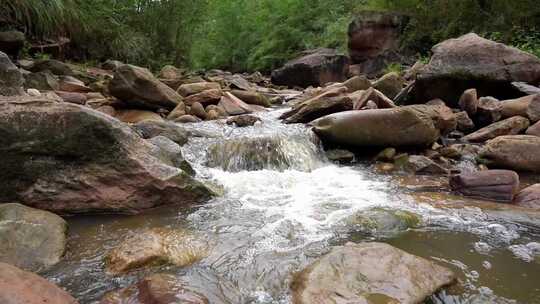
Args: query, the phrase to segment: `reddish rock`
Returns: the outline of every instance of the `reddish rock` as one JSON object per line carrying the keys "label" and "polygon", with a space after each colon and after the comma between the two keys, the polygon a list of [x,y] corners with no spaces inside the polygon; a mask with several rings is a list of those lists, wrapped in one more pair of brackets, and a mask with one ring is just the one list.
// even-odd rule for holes
{"label": "reddish rock", "polygon": [[100,304],[189,304],[208,304],[209,302],[207,298],[199,292],[194,290],[185,282],[167,274],[154,274],[131,286],[115,291],[109,293],[101,300]]}
{"label": "reddish rock", "polygon": [[495,138],[499,136],[508,135],[515,135],[520,133],[528,128],[530,123],[528,119],[520,116],[516,116],[497,122],[481,129],[464,137],[462,139],[471,142],[483,142]]}
{"label": "reddish rock", "polygon": [[538,122],[528,128],[526,132],[527,135],[531,135],[540,137],[540,122]]}
{"label": "reddish rock", "polygon": [[277,85],[285,85],[291,87],[297,86],[301,87],[316,86],[322,86],[327,83],[334,82],[342,82],[347,79],[349,64],[348,57],[340,54],[336,50],[328,49],[317,49],[315,50],[307,51],[304,56],[286,63],[283,67],[272,72],[271,81]]}
{"label": "reddish rock", "polygon": [[184,99],[184,103],[189,106],[190,105],[196,102],[205,105],[213,104],[217,104],[223,95],[223,93],[221,89],[209,89],[192,95],[187,97]]}
{"label": "reddish rock", "polygon": [[253,111],[248,104],[244,103],[244,102],[233,95],[229,92],[226,92],[222,97],[218,105],[218,106],[222,108],[230,115],[238,115],[252,113]]}
{"label": "reddish rock", "polygon": [[520,191],[515,198],[514,203],[522,207],[537,209],[540,209],[540,184],[535,184]]}
{"label": "reddish rock", "polygon": [[352,63],[356,65],[359,73],[353,75],[367,75],[370,77],[378,76],[389,63],[399,61],[398,51],[400,44],[400,36],[407,22],[407,17],[394,13],[369,11],[357,13],[356,17],[350,24],[348,30],[348,43],[349,53]]}
{"label": "reddish rock", "polygon": [[473,33],[454,39],[449,39],[433,47],[433,55],[428,65],[418,74],[414,91],[416,102],[424,102],[436,98],[440,98],[448,102],[457,103],[463,91],[470,88],[476,88],[479,96],[493,96],[501,100],[523,96],[512,87],[512,82],[524,82],[535,85],[540,84],[540,59],[533,55],[509,46],[482,38]]}
{"label": "reddish rock", "polygon": [[81,93],[73,92],[55,91],[56,94],[65,102],[66,102],[83,105],[86,103],[87,99],[86,95]]}
{"label": "reddish rock", "polygon": [[476,89],[468,89],[463,93],[459,100],[459,107],[469,115],[472,116],[476,114],[478,105],[478,98]]}
{"label": "reddish rock", "polygon": [[500,136],[487,142],[487,143],[480,152],[480,156],[488,165],[499,168],[506,168],[519,171],[525,171],[540,172],[540,149],[540,137],[528,135],[508,135],[506,136]]}
{"label": "reddish rock", "polygon": [[47,280],[33,273],[24,271],[11,265],[0,262],[0,303],[5,304],[77,304],[78,302],[66,292]]}
{"label": "reddish rock", "polygon": [[519,175],[513,171],[507,170],[485,170],[487,171],[470,172],[452,176],[450,178],[450,186],[452,190],[466,196],[497,201],[511,203],[519,190]]}

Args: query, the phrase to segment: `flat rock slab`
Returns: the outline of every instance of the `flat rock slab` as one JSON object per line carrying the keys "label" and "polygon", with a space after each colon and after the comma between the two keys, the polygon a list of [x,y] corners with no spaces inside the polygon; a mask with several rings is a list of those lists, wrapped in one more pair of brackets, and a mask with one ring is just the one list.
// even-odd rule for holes
{"label": "flat rock slab", "polygon": [[357,244],[349,243],[344,246],[334,247],[331,252],[316,261],[301,272],[295,277],[291,286],[294,304],[320,304],[351,303],[365,304],[374,303],[391,303],[414,304],[422,302],[442,287],[452,284],[456,280],[453,271],[427,260],[410,254],[387,244],[374,242]]}

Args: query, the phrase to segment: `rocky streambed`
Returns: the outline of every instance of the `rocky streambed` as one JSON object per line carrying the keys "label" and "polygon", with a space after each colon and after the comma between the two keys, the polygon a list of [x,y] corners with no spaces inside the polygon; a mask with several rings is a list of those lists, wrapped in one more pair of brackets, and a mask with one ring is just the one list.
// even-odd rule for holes
{"label": "rocky streambed", "polygon": [[[412,67],[405,77],[393,72],[372,81],[360,75],[350,75],[346,57],[328,49],[310,52],[273,73],[273,81],[312,86],[292,89],[274,85],[260,73],[241,75],[217,70],[194,74],[167,65],[157,76],[146,69],[109,60],[100,68],[83,69],[55,60],[13,63],[0,52],[1,86],[0,109],[0,173],[0,304],[37,303],[302,303],[540,303],[540,214],[538,140],[540,59],[471,34],[435,46],[432,61],[422,68]],[[463,63],[455,60],[465,53],[470,54]],[[477,70],[469,65],[483,63]]]}

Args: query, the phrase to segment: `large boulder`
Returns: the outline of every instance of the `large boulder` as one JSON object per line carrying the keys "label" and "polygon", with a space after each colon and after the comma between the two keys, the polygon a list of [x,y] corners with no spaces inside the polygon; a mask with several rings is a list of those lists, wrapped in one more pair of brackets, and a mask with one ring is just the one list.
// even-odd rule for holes
{"label": "large boulder", "polygon": [[529,120],[527,118],[519,116],[515,116],[510,118],[500,121],[483,128],[464,137],[462,139],[471,142],[483,142],[495,138],[499,136],[508,135],[515,135],[520,133],[528,128],[530,124]]}
{"label": "large boulder", "polygon": [[519,116],[528,117],[527,111],[529,107],[534,100],[540,100],[540,94],[533,95],[528,95],[517,99],[505,100],[500,102],[501,114],[503,118],[506,118],[514,116]]}
{"label": "large boulder", "polygon": [[111,274],[117,275],[137,268],[152,265],[168,263],[181,267],[192,264],[206,256],[208,248],[206,243],[198,240],[192,235],[184,231],[177,231],[166,229],[156,229],[158,228],[140,232],[129,237],[117,247],[112,249],[105,258],[107,271]]}
{"label": "large boulder", "polygon": [[78,302],[66,292],[57,286],[43,278],[33,273],[22,270],[14,266],[0,262],[0,303],[5,304],[54,304],[77,304]]}
{"label": "large boulder", "polygon": [[416,105],[388,109],[381,109],[357,111],[349,111],[333,114],[317,119],[311,123],[315,132],[325,141],[346,145],[361,147],[369,146],[376,147],[425,146],[433,144],[450,124],[456,127],[455,115],[448,118],[440,106]]}
{"label": "large boulder", "polygon": [[111,94],[131,106],[152,109],[166,108],[171,110],[177,105],[182,102],[182,97],[172,89],[155,78],[151,72],[147,69],[131,65],[122,65],[116,69],[114,77],[110,82],[108,88]]}
{"label": "large boulder", "polygon": [[159,148],[141,138],[127,125],[103,113],[78,105],[33,98],[0,100],[0,143],[3,159],[0,165],[0,201],[20,201],[37,208],[66,213],[95,212],[138,212],[144,209],[167,204],[182,204],[205,201],[214,195],[203,183],[193,179],[188,173],[168,165],[161,158]]}
{"label": "large boulder", "polygon": [[327,83],[334,82],[344,82],[347,78],[349,63],[348,57],[343,55],[332,49],[317,49],[309,52],[306,55],[288,62],[281,68],[273,71],[271,77],[272,84],[281,85],[285,85],[291,87],[297,86],[301,87],[316,86],[321,86]]}
{"label": "large boulder", "polygon": [[178,125],[171,122],[164,121],[144,120],[131,126],[142,138],[146,139],[150,139],[158,136],[162,136],[168,138],[174,142],[181,146],[187,143],[188,141],[189,132],[184,129]]}
{"label": "large boulder", "polygon": [[18,58],[20,53],[24,46],[25,41],[25,37],[24,33],[17,31],[4,31],[0,33],[0,52],[4,52],[16,60]]}
{"label": "large boulder", "polygon": [[171,275],[158,273],[147,277],[137,283],[122,289],[108,293],[101,299],[100,304],[171,304],[175,303],[190,304],[208,304],[209,302],[206,297],[188,285],[188,283]]}
{"label": "large boulder", "polygon": [[485,147],[480,152],[480,158],[490,166],[501,168],[506,168],[521,171],[525,171],[540,172],[540,149],[540,137],[529,135],[508,135],[506,136],[501,136],[489,141]]}
{"label": "large boulder", "polygon": [[514,203],[519,206],[529,208],[540,209],[540,184],[534,184],[520,191],[516,196],[514,200]]}
{"label": "large boulder", "polygon": [[513,171],[507,170],[484,170],[486,171],[468,172],[456,175],[450,177],[450,186],[452,190],[466,196],[497,201],[510,203],[519,190],[519,175]]}
{"label": "large boulder", "polygon": [[66,240],[67,223],[60,217],[52,213],[27,207],[23,205],[10,203],[11,204],[0,204],[0,245],[0,261],[11,264],[29,271],[38,272],[58,263],[65,250]]}
{"label": "large boulder", "polygon": [[387,12],[365,11],[357,14],[355,18],[350,24],[348,30],[348,45],[349,53],[352,63],[358,66],[359,72],[370,77],[376,77],[391,63],[400,61],[400,57],[398,53],[400,45],[400,36],[407,23],[408,19],[406,16]]}
{"label": "large boulder", "polygon": [[13,64],[8,56],[4,53],[0,51],[0,95],[9,96],[16,95],[20,95],[24,93],[23,87],[24,79],[22,74],[18,68]]}
{"label": "large boulder", "polygon": [[416,102],[425,102],[439,97],[454,107],[465,89],[476,88],[479,96],[492,96],[502,99],[506,99],[518,97],[523,94],[514,89],[511,83],[515,81],[526,82],[535,85],[540,84],[540,59],[533,55],[508,46],[485,39],[473,33],[454,39],[447,40],[433,47],[433,55],[429,63],[417,76],[414,92]]}
{"label": "large boulder", "polygon": [[413,304],[420,303],[443,287],[452,284],[456,279],[455,274],[450,270],[425,259],[410,254],[387,244],[374,242],[357,244],[349,243],[344,246],[334,247],[331,252],[319,259],[295,276],[291,286],[294,304],[369,303],[402,303]]}

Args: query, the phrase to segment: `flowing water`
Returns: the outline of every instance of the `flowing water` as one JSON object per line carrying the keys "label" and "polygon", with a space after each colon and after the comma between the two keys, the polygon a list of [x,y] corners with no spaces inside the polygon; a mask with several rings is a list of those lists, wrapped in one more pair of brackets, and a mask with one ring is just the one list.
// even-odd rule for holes
{"label": "flowing water", "polygon": [[[211,303],[290,303],[289,287],[291,276],[335,245],[370,240],[383,241],[451,268],[459,275],[459,284],[433,296],[427,303],[540,303],[540,214],[499,205],[466,200],[437,191],[439,181],[434,178],[419,179],[375,174],[368,165],[343,166],[330,163],[325,159],[315,138],[303,125],[282,125],[277,119],[281,111],[262,114],[263,123],[247,128],[234,128],[218,122],[206,122],[188,126],[198,134],[182,149],[186,157],[192,162],[200,177],[223,185],[226,194],[204,205],[185,207],[166,207],[135,216],[87,216],[68,219],[70,226],[68,252],[63,261],[44,275],[68,290],[83,303],[96,303],[106,292],[126,286],[151,273],[168,272],[183,278],[207,296]],[[153,227],[165,227],[190,230],[208,242],[211,248],[209,256],[189,267],[161,266],[149,267],[117,277],[105,274],[103,259],[105,254],[129,235]],[[413,213],[419,221],[409,228],[390,224],[390,230],[354,225],[356,218],[367,210]]]}

